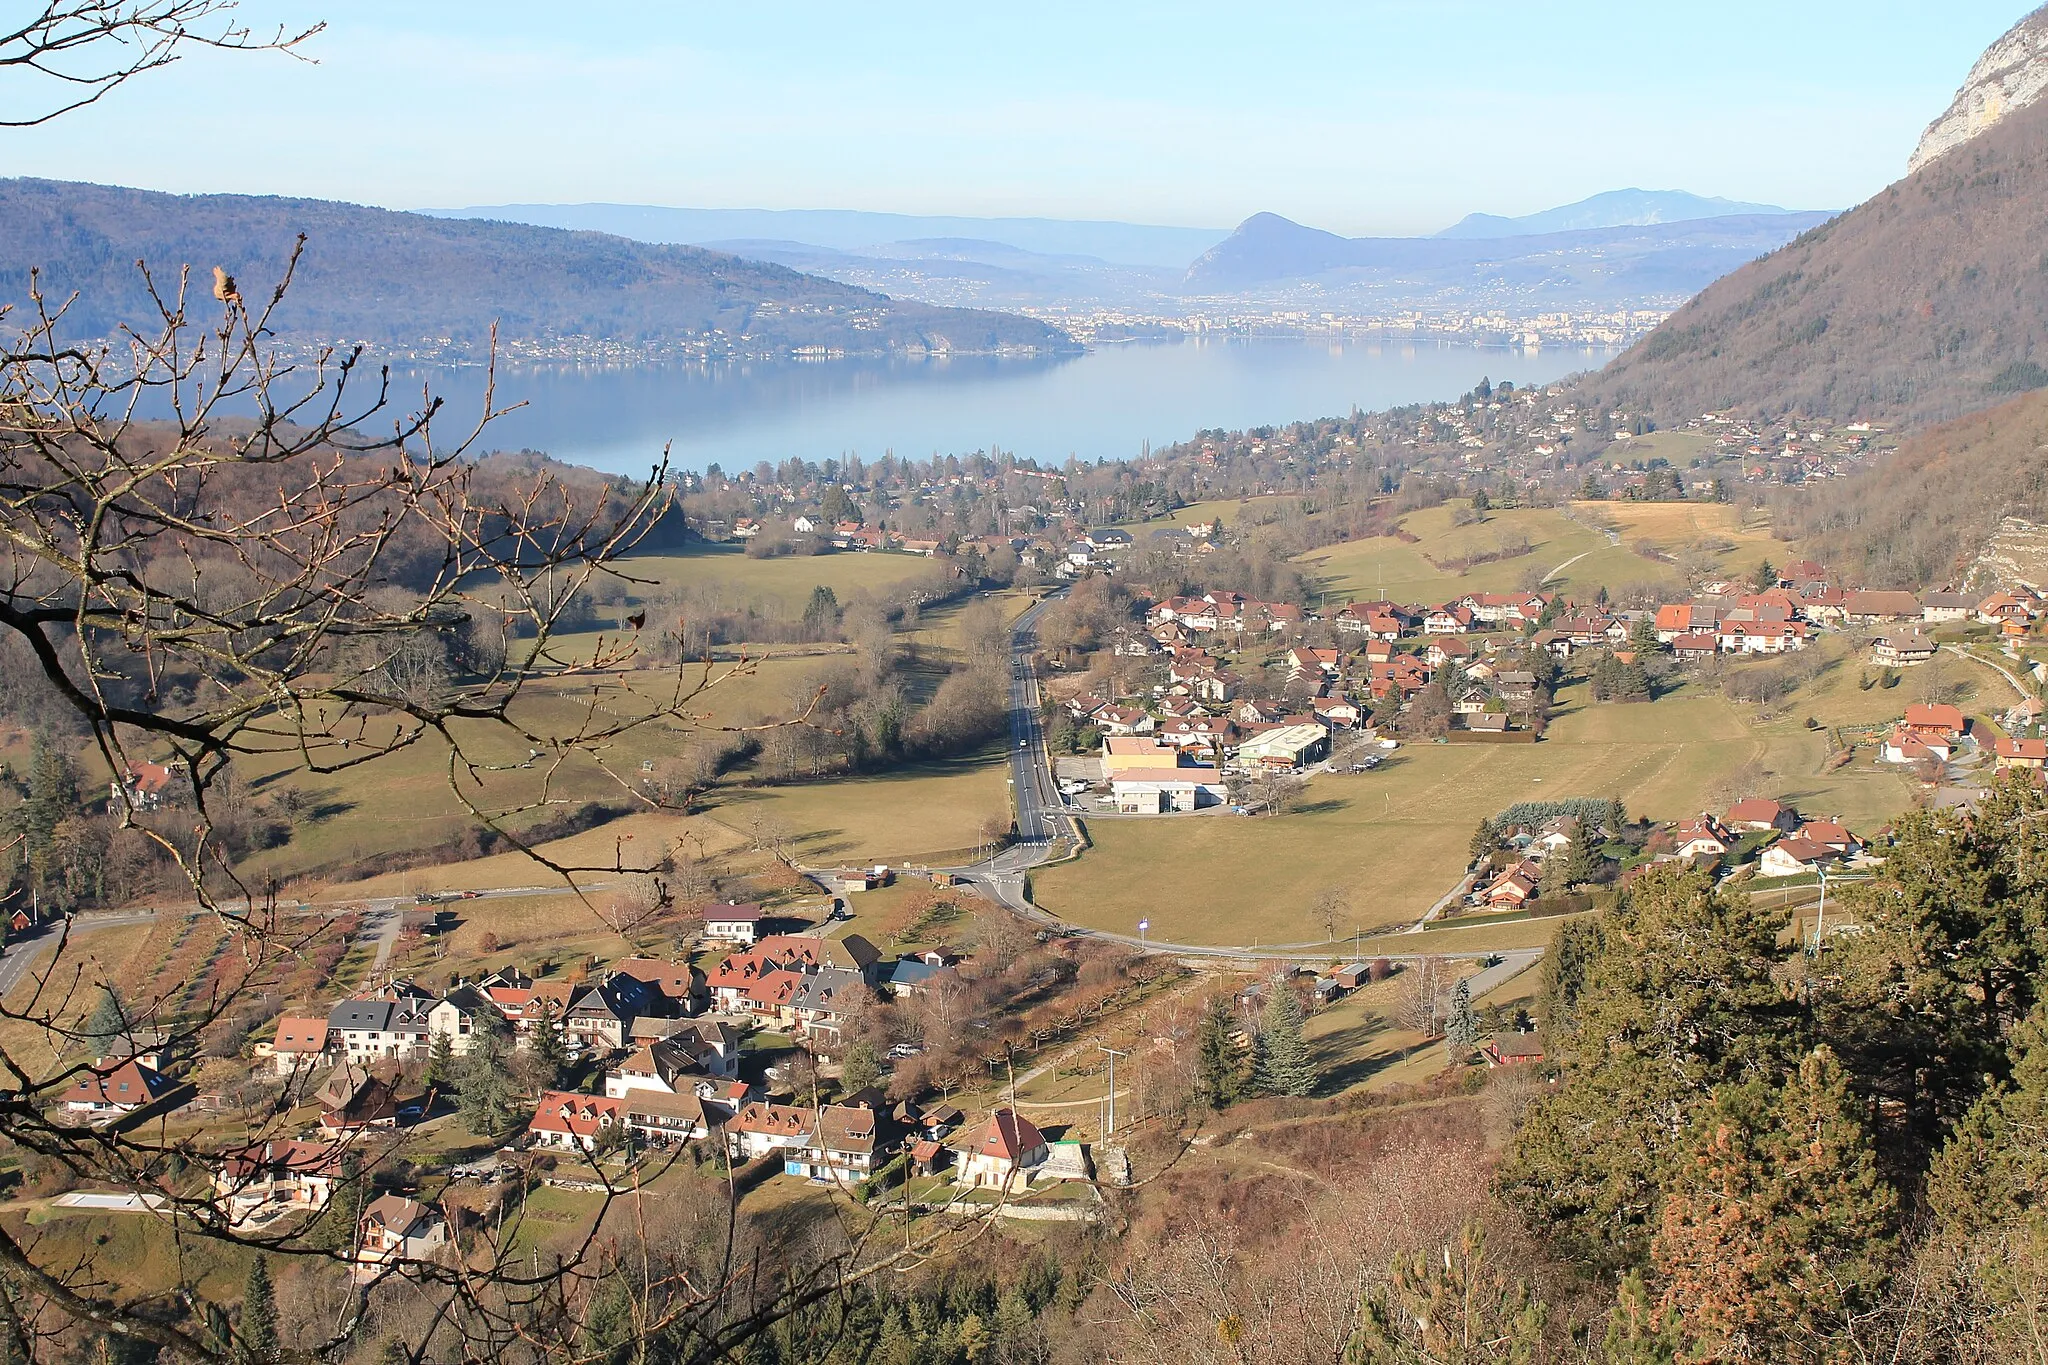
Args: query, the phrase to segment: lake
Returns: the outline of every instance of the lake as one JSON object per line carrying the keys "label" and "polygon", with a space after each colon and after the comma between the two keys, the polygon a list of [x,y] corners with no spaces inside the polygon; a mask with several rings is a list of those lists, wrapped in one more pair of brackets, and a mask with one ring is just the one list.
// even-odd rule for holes
{"label": "lake", "polygon": [[[1519,349],[1428,343],[1263,339],[1104,346],[1079,356],[1049,360],[1009,360],[984,357],[696,366],[546,366],[500,371],[497,401],[527,405],[492,424],[487,448],[540,450],[572,462],[621,473],[645,473],[669,442],[674,467],[698,470],[715,461],[730,471],[788,458],[911,457],[1000,449],[1045,462],[1129,458],[1208,428],[1238,429],[1458,397],[1484,378],[1538,384],[1605,364],[1613,352],[1596,348]],[[442,439],[480,412],[483,378],[479,369],[442,369],[406,375],[408,386],[424,381],[449,403]]]}

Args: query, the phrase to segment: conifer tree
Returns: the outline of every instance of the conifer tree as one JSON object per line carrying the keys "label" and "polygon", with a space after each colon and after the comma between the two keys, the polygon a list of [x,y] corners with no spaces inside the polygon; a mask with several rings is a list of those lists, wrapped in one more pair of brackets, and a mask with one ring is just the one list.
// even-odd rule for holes
{"label": "conifer tree", "polygon": [[1846,1075],[1832,1053],[1823,1046],[1804,1057],[1782,1088],[1759,1081],[1723,1088],[1701,1109],[1670,1177],[1652,1257],[1665,1282],[1664,1309],[1678,1317],[1687,1359],[1831,1360],[1845,1343],[1852,1319],[1878,1303],[1898,1200],[1879,1172]]}
{"label": "conifer tree", "polygon": [[476,1031],[462,1066],[458,1086],[459,1107],[465,1125],[472,1134],[479,1136],[498,1136],[510,1126],[513,1116],[513,1090],[503,1038],[496,1030],[486,1028]]}
{"label": "conifer tree", "polygon": [[1304,1098],[1312,1093],[1319,1079],[1302,1033],[1303,1015],[1292,988],[1283,983],[1277,983],[1262,1016],[1256,1078],[1259,1087],[1264,1093]]}
{"label": "conifer tree", "polygon": [[1925,1258],[1935,1275],[1950,1282],[1974,1312],[1963,1315],[1979,1322],[1995,1358],[2023,1358],[2028,1347],[2038,1349],[2035,1326],[2048,1319],[2048,1002],[2042,1003],[2015,1034],[2011,1081],[1984,1095],[1956,1129],[1928,1175],[1927,1202],[1934,1221]]}
{"label": "conifer tree", "polygon": [[560,1021],[551,1005],[545,1005],[529,1036],[529,1064],[540,1087],[545,1090],[558,1086],[568,1068],[567,1048]]}
{"label": "conifer tree", "polygon": [[1478,1045],[1480,1037],[1479,1024],[1473,1009],[1469,981],[1461,978],[1453,989],[1448,1018],[1446,1024],[1445,1045],[1448,1063],[1455,1065],[1464,1063]]}
{"label": "conifer tree", "polygon": [[1597,880],[1605,863],[1587,823],[1583,822],[1569,845],[1560,873],[1560,878],[1565,889],[1576,889]]}
{"label": "conifer tree", "polygon": [[275,1297],[265,1255],[259,1251],[253,1257],[244,1290],[238,1336],[243,1357],[252,1362],[272,1362],[279,1358],[280,1344]]}
{"label": "conifer tree", "polygon": [[1201,1019],[1197,1035],[1197,1084],[1200,1100],[1212,1109],[1220,1110],[1242,1099],[1245,1093],[1244,1058],[1231,1035],[1233,1031],[1227,1003],[1220,998],[1210,1002]]}
{"label": "conifer tree", "polygon": [[438,1088],[446,1087],[454,1082],[458,1074],[458,1060],[455,1055],[451,1035],[445,1031],[437,1031],[432,1036],[423,1078],[428,1085]]}
{"label": "conifer tree", "polygon": [[1496,1182],[1503,1196],[1551,1234],[1565,1253],[1602,1268],[1624,1269],[1643,1261],[1662,1189],[1683,1130],[1673,1122],[1718,1088],[1760,1075],[1783,1074],[1792,1065],[1797,1012],[1772,977],[1781,918],[1755,909],[1745,896],[1722,896],[1705,875],[1672,865],[1653,868],[1633,884],[1618,908],[1602,916],[1567,1018],[1547,1021],[1565,1072],[1559,1084],[1532,1107],[1500,1164]]}

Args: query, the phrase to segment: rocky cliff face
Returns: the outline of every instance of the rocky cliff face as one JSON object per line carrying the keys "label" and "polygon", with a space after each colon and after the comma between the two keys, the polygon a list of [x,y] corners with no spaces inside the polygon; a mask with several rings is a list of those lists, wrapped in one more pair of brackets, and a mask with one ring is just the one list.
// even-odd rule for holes
{"label": "rocky cliff face", "polygon": [[2029,14],[1985,52],[1971,72],[1949,109],[1930,125],[1909,162],[1909,174],[1982,133],[2011,114],[2028,107],[2048,93],[2048,5]]}

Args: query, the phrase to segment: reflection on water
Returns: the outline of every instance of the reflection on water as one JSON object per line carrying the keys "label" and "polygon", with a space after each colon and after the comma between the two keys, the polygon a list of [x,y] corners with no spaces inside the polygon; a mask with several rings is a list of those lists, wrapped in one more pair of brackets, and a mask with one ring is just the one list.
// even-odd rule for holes
{"label": "reflection on water", "polygon": [[[787,458],[927,456],[999,448],[1046,462],[1127,458],[1208,428],[1236,429],[1456,397],[1485,377],[1537,384],[1604,364],[1610,353],[1593,349],[1527,351],[1442,344],[1261,340],[1105,347],[1078,357],[1006,360],[987,357],[705,366],[541,367],[499,373],[497,401],[526,405],[495,423],[485,444],[495,449],[529,448],[619,473],[644,472],[668,442],[676,467],[700,469],[716,461],[729,471]],[[483,375],[478,369],[409,372],[403,385],[426,383],[448,402],[451,426],[481,411]]]}

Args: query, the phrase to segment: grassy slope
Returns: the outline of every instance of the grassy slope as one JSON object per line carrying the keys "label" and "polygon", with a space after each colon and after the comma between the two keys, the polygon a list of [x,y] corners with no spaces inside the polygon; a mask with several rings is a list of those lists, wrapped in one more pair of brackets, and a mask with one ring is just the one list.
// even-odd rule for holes
{"label": "grassy slope", "polygon": [[1766,724],[1752,723],[1749,709],[1688,687],[1643,707],[1591,704],[1582,687],[1565,690],[1546,742],[1534,746],[1422,745],[1405,747],[1373,774],[1317,776],[1299,812],[1277,820],[1211,816],[1170,822],[1101,819],[1089,825],[1096,848],[1077,862],[1046,869],[1034,878],[1035,897],[1049,910],[1088,926],[1129,933],[1137,918],[1151,917],[1153,935],[1178,941],[1225,944],[1305,942],[1324,937],[1310,907],[1324,888],[1343,889],[1352,910],[1339,921],[1338,934],[1415,919],[1455,884],[1475,824],[1518,800],[1620,794],[1635,815],[1668,820],[1695,813],[1747,764],[1759,764],[1765,788],[1815,815],[1842,814],[1857,828],[1874,829],[1906,805],[1911,793],[1903,778],[1868,761],[1824,775],[1825,737],[1802,726],[1807,713],[1833,724],[1898,714],[1904,692],[1858,691],[1854,666],[1840,663]]}

